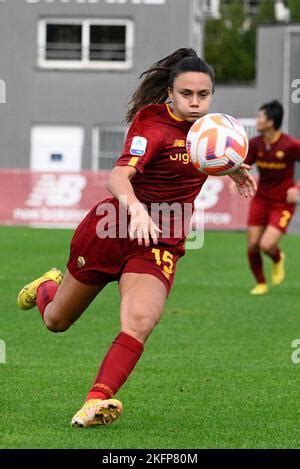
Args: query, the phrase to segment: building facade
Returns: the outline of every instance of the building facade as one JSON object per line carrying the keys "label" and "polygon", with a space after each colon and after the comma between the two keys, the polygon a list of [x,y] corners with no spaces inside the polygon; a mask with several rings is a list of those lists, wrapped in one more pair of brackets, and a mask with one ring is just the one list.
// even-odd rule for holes
{"label": "building facade", "polygon": [[198,2],[189,0],[1,0],[0,5],[0,77],[2,101],[7,101],[0,108],[1,116],[0,139],[1,143],[0,164],[2,168],[29,168],[37,170],[70,170],[111,168],[112,162],[122,145],[125,129],[122,123],[129,95],[135,88],[139,74],[161,57],[165,56],[177,48],[190,45],[200,50],[199,28],[193,23],[198,21],[195,12]]}

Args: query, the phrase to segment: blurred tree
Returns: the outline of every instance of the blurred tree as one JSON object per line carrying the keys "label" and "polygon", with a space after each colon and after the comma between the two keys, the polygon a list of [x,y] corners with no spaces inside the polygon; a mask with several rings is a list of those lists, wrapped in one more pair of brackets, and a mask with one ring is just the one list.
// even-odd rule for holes
{"label": "blurred tree", "polygon": [[251,22],[246,16],[244,9],[243,1],[239,0],[228,4],[221,3],[221,18],[217,20],[210,19],[206,21],[205,30],[205,59],[214,67],[217,81],[225,82],[244,81],[250,81],[254,79],[255,75],[255,28]]}
{"label": "blurred tree", "polygon": [[275,16],[274,1],[266,0],[260,0],[259,3],[258,15],[256,19],[257,22],[274,22],[275,20]]}
{"label": "blurred tree", "polygon": [[[205,42],[204,46],[205,58],[215,69],[217,82],[242,82],[253,81],[255,78],[255,61],[256,29],[258,22],[275,22],[274,7],[274,2],[269,0],[260,0],[257,16],[247,16],[243,0],[235,0],[230,2],[221,0],[220,10],[221,16],[219,20],[211,19],[206,20],[205,27]],[[300,0],[294,0],[295,4],[299,4]]]}
{"label": "blurred tree", "polygon": [[288,0],[288,8],[290,9],[291,13],[291,20],[294,21],[300,21],[300,4],[299,0]]}

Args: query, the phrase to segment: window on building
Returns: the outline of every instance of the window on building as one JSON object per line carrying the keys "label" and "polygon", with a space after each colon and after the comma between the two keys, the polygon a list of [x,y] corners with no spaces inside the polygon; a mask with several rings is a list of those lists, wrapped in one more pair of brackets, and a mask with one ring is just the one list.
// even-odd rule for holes
{"label": "window on building", "polygon": [[93,20],[49,20],[40,20],[38,35],[38,63],[40,67],[47,68],[89,68],[112,69],[127,69],[132,66],[133,46],[134,38],[133,23],[128,20],[111,19]]}
{"label": "window on building", "polygon": [[95,61],[126,61],[126,26],[124,25],[115,26],[101,25],[91,25],[90,30],[90,42],[89,59]]}
{"label": "window on building", "polygon": [[82,25],[58,24],[52,24],[50,23],[46,25],[46,60],[81,60],[82,48]]}
{"label": "window on building", "polygon": [[111,170],[122,152],[127,132],[127,127],[106,126],[102,127],[96,127],[93,129],[92,140],[92,170]]}

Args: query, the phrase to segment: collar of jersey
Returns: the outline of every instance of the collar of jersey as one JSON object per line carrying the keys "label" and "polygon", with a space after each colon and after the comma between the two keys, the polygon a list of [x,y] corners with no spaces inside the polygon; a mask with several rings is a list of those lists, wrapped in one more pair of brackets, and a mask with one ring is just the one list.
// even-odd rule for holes
{"label": "collar of jersey", "polygon": [[166,102],[166,107],[169,114],[174,120],[181,122],[183,122],[183,119],[181,119],[175,116],[175,115],[172,111],[172,110],[168,104]]}
{"label": "collar of jersey", "polygon": [[280,138],[281,137],[281,133],[279,130],[275,135],[275,136],[272,141],[268,141],[265,139],[264,138],[264,143],[271,145],[275,144]]}

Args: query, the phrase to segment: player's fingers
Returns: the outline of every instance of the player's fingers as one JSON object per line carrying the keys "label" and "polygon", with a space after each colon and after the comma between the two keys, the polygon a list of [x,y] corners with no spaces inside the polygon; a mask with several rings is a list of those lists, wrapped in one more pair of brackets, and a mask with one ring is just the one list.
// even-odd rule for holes
{"label": "player's fingers", "polygon": [[131,221],[129,227],[129,236],[130,240],[134,240],[135,238],[136,227],[135,223]]}
{"label": "player's fingers", "polygon": [[144,242],[145,242],[145,245],[147,248],[150,244],[149,233],[148,227],[147,225],[143,225],[142,229]]}
{"label": "player's fingers", "polygon": [[243,196],[244,194],[243,186],[242,185],[238,185],[237,188],[239,194]]}
{"label": "player's fingers", "polygon": [[138,244],[140,247],[143,243],[143,229],[141,225],[138,225],[136,230],[136,234],[138,242]]}
{"label": "player's fingers", "polygon": [[250,170],[251,168],[252,167],[244,163],[240,166],[240,169],[243,169]]}
{"label": "player's fingers", "polygon": [[155,245],[156,244],[158,243],[158,236],[154,226],[153,225],[152,223],[150,226],[150,234],[153,241]]}

